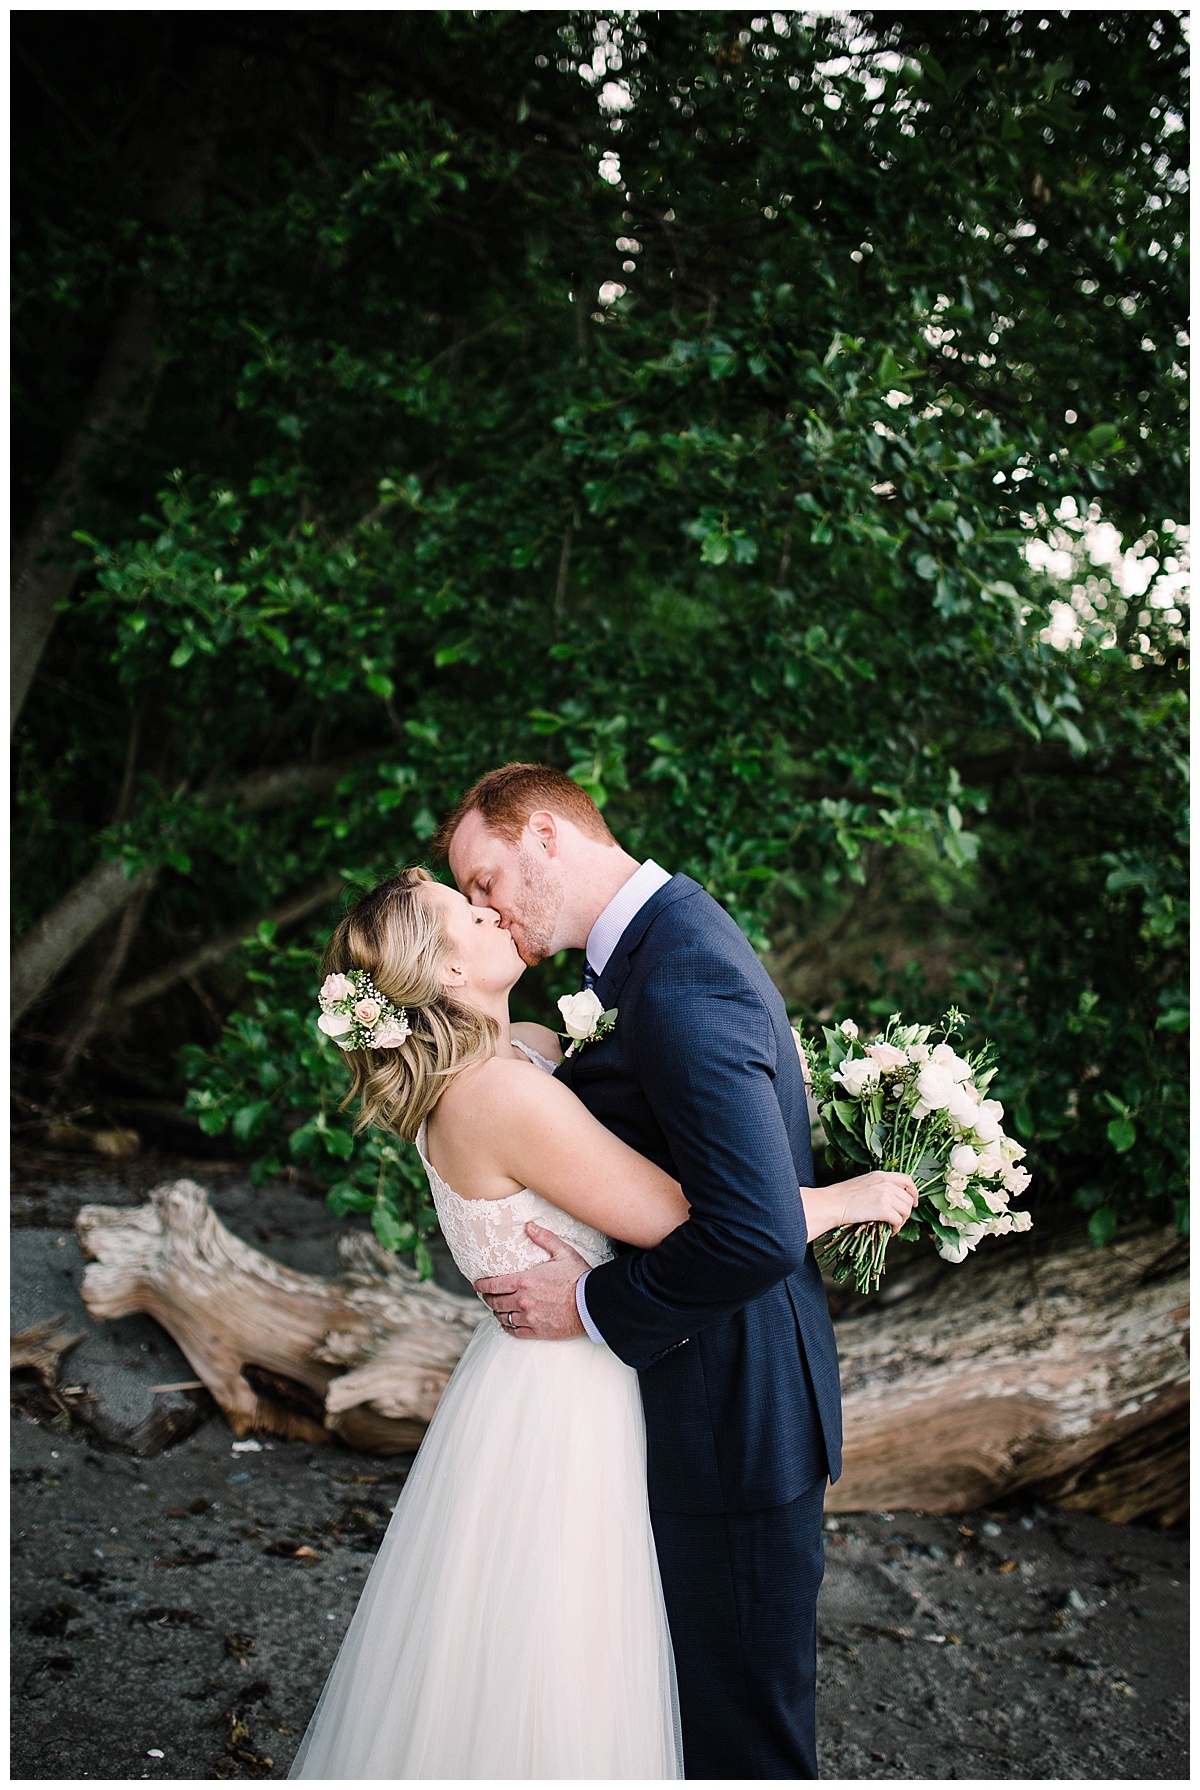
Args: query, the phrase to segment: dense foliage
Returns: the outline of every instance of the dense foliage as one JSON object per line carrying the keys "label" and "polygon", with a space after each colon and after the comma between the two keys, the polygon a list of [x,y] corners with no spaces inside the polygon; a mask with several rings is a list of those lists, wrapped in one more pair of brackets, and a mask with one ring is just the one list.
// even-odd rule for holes
{"label": "dense foliage", "polygon": [[[629,847],[701,879],[765,950],[811,925],[908,900],[937,913],[949,956],[870,963],[811,1003],[828,1013],[957,998],[998,1045],[1037,1197],[1074,1198],[1103,1242],[1126,1215],[1184,1213],[1186,715],[1176,577],[1184,559],[1185,44],[1177,15],[938,13],[823,18],[687,13],[157,15],[147,44],[98,14],[55,88],[84,135],[32,100],[16,224],[18,407],[30,444],[22,500],[32,510],[129,281],[154,291],[162,367],[149,415],[110,431],[77,526],[89,558],[18,727],[17,932],[23,932],[103,854],[162,868],[121,974],[127,983],[239,928],[258,942],[102,1029],[85,1067],[93,1100],[182,1089],[153,1061],[175,1047],[202,1128],[256,1151],[263,1176],[295,1157],[397,1248],[414,1248],[433,1223],[407,1153],[350,1133],[337,1050],[314,1033],[314,952],[260,920],[333,872],[355,880],[421,856],[438,816],[476,774],[505,758],[548,758],[590,788]],[[156,135],[119,130],[166,62],[211,80],[214,166],[201,212],[164,223],[148,202]],[[27,1090],[53,1069],[52,1033],[86,997],[102,938],[30,1018]],[[564,961],[525,981],[529,1013],[574,981]],[[276,769],[293,779],[283,806],[249,800],[247,780]],[[1091,562],[1101,526],[1131,550],[1119,575]],[[28,14],[21,40],[32,63],[48,56],[50,27]]]}

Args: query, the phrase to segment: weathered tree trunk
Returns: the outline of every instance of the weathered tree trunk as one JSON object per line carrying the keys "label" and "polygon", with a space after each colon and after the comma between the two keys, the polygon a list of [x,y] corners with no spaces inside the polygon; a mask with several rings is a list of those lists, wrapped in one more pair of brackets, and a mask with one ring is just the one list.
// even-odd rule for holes
{"label": "weathered tree trunk", "polygon": [[63,1356],[84,1339],[85,1332],[69,1332],[59,1328],[65,1323],[66,1313],[61,1312],[49,1318],[10,1335],[10,1372],[30,1371],[37,1375],[44,1388],[52,1388],[57,1380]]}
{"label": "weathered tree trunk", "polygon": [[117,928],[116,936],[90,992],[82,1017],[76,1016],[64,1031],[62,1060],[53,1078],[55,1106],[59,1104],[77,1066],[102,1023],[108,996],[121,973],[137,933],[152,887],[151,881],[145,883],[134,899],[126,904]]}
{"label": "weathered tree trunk", "polygon": [[[1180,1419],[1187,1406],[1186,1253],[1148,1228],[1101,1252],[1078,1240],[1052,1245],[1041,1258],[1001,1249],[930,1280],[904,1300],[869,1303],[839,1325],[846,1435],[844,1474],[827,1496],[830,1511],[913,1508],[942,1513],[970,1509],[1027,1486],[1117,1522],[1145,1515],[1175,1521],[1187,1506]],[[484,1307],[418,1279],[369,1238],[346,1236],[340,1247],[348,1272],[336,1281],[295,1273],[229,1235],[195,1183],[175,1182],[157,1190],[139,1210],[85,1207],[76,1221],[84,1252],[98,1259],[84,1274],[83,1299],[98,1318],[147,1311],[173,1336],[240,1436],[253,1429],[317,1441],[336,1433],[357,1448],[385,1454],[414,1448]]]}
{"label": "weathered tree trunk", "polygon": [[[121,990],[110,1004],[113,1011],[124,1012],[157,998],[179,982],[185,980],[229,955],[254,932],[261,919],[255,917],[150,976]],[[289,926],[333,901],[344,885],[340,875],[323,880],[278,906],[262,917],[279,927]]]}
{"label": "weathered tree trunk", "polygon": [[[1045,1252],[997,1247],[937,1276],[923,1291],[895,1304],[869,1303],[837,1327],[845,1416],[844,1472],[826,1500],[830,1511],[907,1507],[943,1514],[972,1508],[1034,1484],[1069,1497],[1085,1480],[1104,1476],[1105,1458],[1187,1406],[1188,1252],[1160,1230],[1131,1230],[1103,1251],[1083,1239],[1051,1243]],[[1093,1484],[1091,1502],[1079,1505],[1118,1522],[1149,1514],[1171,1522],[1181,1513],[1169,1485],[1177,1473],[1178,1447],[1168,1427],[1166,1451],[1152,1449],[1109,1496]]]}
{"label": "weathered tree trunk", "polygon": [[[61,901],[41,917],[14,949],[10,970],[10,1027],[14,1027],[36,999],[87,942],[109,920],[150,885],[158,870],[150,867],[128,879],[117,860],[100,860]],[[291,924],[335,896],[341,880],[328,879],[296,895],[265,916],[255,916],[234,933],[227,934],[117,996],[110,1005],[120,1010],[140,1004],[233,950],[265,917],[280,925]],[[282,807],[308,793],[332,787],[362,758],[272,768],[252,775],[237,784],[202,793],[200,799],[207,805],[234,798],[245,811],[260,812]]]}
{"label": "weathered tree trunk", "polygon": [[87,1205],[76,1220],[83,1253],[96,1259],[85,1271],[81,1293],[90,1312],[100,1319],[146,1312],[167,1328],[240,1437],[253,1430],[319,1442],[337,1433],[352,1446],[386,1455],[415,1449],[475,1325],[487,1314],[479,1302],[424,1282],[368,1237],[348,1234],[340,1246],[347,1273],[334,1280],[294,1272],[245,1244],[223,1228],[197,1184],[179,1180],[155,1190],[148,1204],[134,1210]]}
{"label": "weathered tree trunk", "polygon": [[10,971],[10,1026],[14,1027],[41,993],[92,936],[134,898],[149,887],[158,871],[150,866],[128,878],[119,860],[101,860],[64,898],[38,920],[14,950]]}

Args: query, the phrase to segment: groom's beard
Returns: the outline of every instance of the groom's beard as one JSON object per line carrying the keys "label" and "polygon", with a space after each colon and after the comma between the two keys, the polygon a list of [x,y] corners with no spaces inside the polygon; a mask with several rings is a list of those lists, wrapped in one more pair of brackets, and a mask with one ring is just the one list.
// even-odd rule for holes
{"label": "groom's beard", "polygon": [[561,891],[544,867],[544,861],[533,853],[522,852],[518,859],[518,883],[517,910],[505,919],[519,954],[527,966],[534,966],[554,953],[554,935],[562,903]]}

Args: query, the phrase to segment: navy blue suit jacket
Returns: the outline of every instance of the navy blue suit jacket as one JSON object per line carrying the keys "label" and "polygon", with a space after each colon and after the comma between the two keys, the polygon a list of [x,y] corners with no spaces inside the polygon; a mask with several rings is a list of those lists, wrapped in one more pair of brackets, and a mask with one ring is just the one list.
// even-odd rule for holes
{"label": "navy blue suit jacket", "polygon": [[687,1221],[652,1250],[622,1248],[616,1259],[590,1271],[585,1291],[589,1315],[615,1354],[638,1370],[646,1419],[650,1502],[653,1509],[700,1513],[764,1509],[789,1502],[826,1474],[840,1473],[841,1409],[836,1345],[822,1282],[807,1236],[798,1186],[813,1186],[811,1141],[804,1085],[784,1003],[736,923],[692,878],[678,874],[656,892],[631,921],[595,987],[605,1007],[619,1009],[614,1031],[566,1059],[556,1072],[603,1124],[678,1180],[692,1207]]}

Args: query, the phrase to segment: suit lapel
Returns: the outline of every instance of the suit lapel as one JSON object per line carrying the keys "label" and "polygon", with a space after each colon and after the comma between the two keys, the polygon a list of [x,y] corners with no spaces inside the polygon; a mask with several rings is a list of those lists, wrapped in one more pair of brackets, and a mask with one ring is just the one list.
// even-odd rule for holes
{"label": "suit lapel", "polygon": [[621,989],[629,976],[631,958],[654,919],[673,902],[700,891],[700,885],[687,875],[679,873],[655,892],[635,915],[621,936],[604,970],[596,979],[595,991],[605,1010],[617,1005]]}

